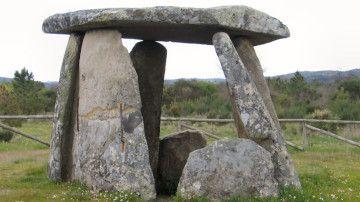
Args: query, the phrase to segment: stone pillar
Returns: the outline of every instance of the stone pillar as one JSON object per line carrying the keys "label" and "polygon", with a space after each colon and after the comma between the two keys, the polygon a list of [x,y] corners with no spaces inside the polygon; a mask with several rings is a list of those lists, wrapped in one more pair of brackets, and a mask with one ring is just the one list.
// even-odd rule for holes
{"label": "stone pillar", "polygon": [[271,153],[273,162],[275,167],[275,177],[279,183],[280,186],[292,186],[299,187],[301,186],[290,157],[287,151],[282,135],[281,131],[275,123],[270,114],[260,92],[258,90],[256,85],[238,54],[228,34],[221,32],[215,34],[213,37],[213,43],[225,75],[229,92],[232,102],[235,120],[238,119],[236,123],[238,129],[239,137],[246,137],[255,141]]}
{"label": "stone pillar", "polygon": [[154,41],[142,41],[135,45],[130,54],[133,64],[138,76],[139,86],[142,105],[141,111],[144,119],[145,130],[145,134],[149,151],[149,155],[150,163],[155,179],[157,178],[157,172],[159,149],[159,145],[160,125],[162,97],[164,81],[164,77],[166,62],[166,58],[167,52],[165,47]]}
{"label": "stone pillar", "polygon": [[281,127],[270,95],[270,91],[265,78],[263,74],[263,70],[262,69],[261,64],[256,54],[254,47],[251,42],[251,41],[243,37],[239,37],[235,39],[234,38],[233,42],[238,54],[242,61],[244,65],[254,82],[258,90],[261,95],[266,106],[273,120],[279,129],[281,131]]}
{"label": "stone pillar", "polygon": [[59,82],[57,92],[57,98],[55,108],[53,123],[53,128],[51,140],[51,150],[48,168],[48,174],[50,179],[56,181],[65,180],[69,178],[70,173],[69,166],[71,163],[71,147],[73,139],[72,126],[73,113],[72,112],[76,82],[76,76],[78,73],[78,68],[80,55],[80,51],[83,38],[83,35],[72,34],[70,35],[63,61],[61,69]]}
{"label": "stone pillar", "polygon": [[119,191],[126,191],[140,194],[142,198],[147,200],[155,198],[155,191],[154,180],[149,161],[148,151],[141,112],[141,102],[137,75],[127,50],[122,44],[121,35],[117,30],[95,30],[86,33],[83,41],[80,58],[79,83],[79,106],[78,110],[79,122],[79,132],[74,143],[75,178],[96,190]]}

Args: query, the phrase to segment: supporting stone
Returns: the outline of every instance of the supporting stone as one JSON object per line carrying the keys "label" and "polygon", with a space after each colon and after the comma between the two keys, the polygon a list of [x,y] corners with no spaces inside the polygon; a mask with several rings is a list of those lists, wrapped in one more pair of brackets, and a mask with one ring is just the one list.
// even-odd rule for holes
{"label": "supporting stone", "polygon": [[145,134],[149,151],[150,164],[155,178],[157,177],[157,171],[159,147],[160,124],[162,96],[163,91],[165,67],[166,65],[166,58],[167,52],[165,47],[154,41],[142,41],[135,45],[130,54],[133,64],[138,76],[139,86],[141,98],[142,106],[141,110],[144,120]]}
{"label": "supporting stone", "polygon": [[239,37],[235,39],[234,38],[233,42],[238,54],[242,61],[244,65],[254,82],[259,92],[263,99],[264,103],[270,114],[274,122],[277,126],[280,131],[281,127],[270,95],[270,91],[265,78],[263,74],[263,70],[262,69],[261,64],[257,56],[253,45],[249,39],[241,37]]}
{"label": "supporting stone", "polygon": [[79,132],[74,144],[75,179],[85,183],[96,191],[102,190],[113,191],[126,191],[139,194],[146,200],[155,198],[155,191],[154,180],[149,161],[148,151],[141,112],[141,102],[136,71],[133,66],[128,52],[122,44],[120,32],[114,30],[98,30],[86,32],[81,50],[79,80],[79,106],[78,110],[79,122]]}
{"label": "supporting stone", "polygon": [[200,132],[196,131],[186,130],[187,131],[178,132],[174,134],[167,136],[160,141],[160,146],[159,159],[157,191],[161,194],[172,195],[176,193],[177,187],[184,167],[187,161],[188,157],[191,152],[195,150],[200,149],[206,146],[206,140]]}
{"label": "supporting stone", "polygon": [[275,177],[279,183],[280,186],[292,186],[299,187],[301,186],[290,157],[287,151],[283,137],[277,125],[272,118],[262,98],[261,94],[258,90],[256,85],[245,67],[236,50],[230,38],[226,33],[221,32],[215,34],[213,37],[213,43],[225,75],[230,96],[232,101],[234,117],[236,121],[239,137],[246,137],[255,141],[271,153],[272,158],[275,168]]}
{"label": "supporting stone", "polygon": [[53,122],[53,130],[51,140],[51,150],[48,168],[48,174],[50,179],[55,181],[66,180],[69,176],[69,164],[71,164],[71,147],[73,139],[72,126],[71,120],[73,119],[73,104],[76,82],[76,77],[78,70],[81,46],[84,35],[72,34],[69,39],[63,61],[61,69],[59,83],[57,91],[57,97]]}

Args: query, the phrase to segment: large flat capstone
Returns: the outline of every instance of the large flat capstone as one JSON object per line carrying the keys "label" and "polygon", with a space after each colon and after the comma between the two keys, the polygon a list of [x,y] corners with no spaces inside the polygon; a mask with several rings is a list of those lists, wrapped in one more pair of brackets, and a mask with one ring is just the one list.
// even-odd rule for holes
{"label": "large flat capstone", "polygon": [[158,41],[168,41],[207,44],[212,44],[212,36],[219,31],[227,32],[231,37],[245,36],[255,45],[267,43],[277,39],[289,37],[289,30],[281,21],[266,14],[246,6],[223,6],[225,7],[199,8],[165,7],[137,8],[116,8],[85,10],[52,15],[43,22],[43,31],[47,33],[59,33],[66,34],[76,32],[83,32],[94,29],[107,28],[117,29],[122,33],[124,38],[131,38]]}

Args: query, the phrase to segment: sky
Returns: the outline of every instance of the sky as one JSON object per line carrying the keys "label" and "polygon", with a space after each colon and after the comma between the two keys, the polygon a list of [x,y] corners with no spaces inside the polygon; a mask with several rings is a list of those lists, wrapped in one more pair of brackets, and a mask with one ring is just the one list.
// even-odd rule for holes
{"label": "sky", "polygon": [[[353,0],[256,0],[200,0],[196,1],[192,0],[160,0],[156,1],[146,0],[75,0],[37,0],[33,1],[21,0],[3,0],[0,9],[0,77],[12,77],[15,71],[25,67],[34,73],[36,80],[47,81],[58,81],[59,73],[68,38],[68,35],[44,34],[41,29],[43,20],[52,14],[92,8],[132,7],[172,6],[195,7],[209,7],[229,5],[246,5],[266,13],[280,20],[289,27],[291,34],[290,38],[283,39],[259,46],[255,48],[264,70],[264,75],[269,76],[288,73],[296,71],[345,70],[360,68],[360,2]],[[209,45],[198,45],[182,43],[160,42],[167,48],[168,52],[165,79],[188,78],[224,78],[221,67],[213,47]],[[137,40],[126,39],[124,44],[130,52]]]}

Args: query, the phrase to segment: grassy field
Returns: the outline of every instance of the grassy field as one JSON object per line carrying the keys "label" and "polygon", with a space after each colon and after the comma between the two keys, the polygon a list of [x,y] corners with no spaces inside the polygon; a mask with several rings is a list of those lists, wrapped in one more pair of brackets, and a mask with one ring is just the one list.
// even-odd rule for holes
{"label": "grassy field", "polygon": [[[252,198],[236,198],[229,201],[360,201],[360,149],[346,144],[332,138],[311,134],[309,139],[310,145],[304,152],[295,150],[289,148],[299,174],[303,188],[303,191],[287,190],[282,190],[279,198],[262,199]],[[38,143],[16,136],[10,143],[0,143],[0,201],[58,201],[81,200],[107,201],[111,200],[118,201],[135,201],[139,200],[137,197],[126,193],[93,193],[79,183],[53,183],[47,179],[46,174],[48,155],[48,148]],[[49,141],[51,132],[51,123],[47,121],[30,121],[24,123],[20,130],[35,135],[44,141]],[[196,124],[192,126],[208,131],[225,138],[235,138],[235,128],[230,124],[220,125]],[[302,141],[296,125],[291,124],[284,127],[286,139],[301,145]],[[177,124],[162,124],[161,136],[177,131]],[[360,141],[360,136],[348,134],[345,135],[353,140]],[[183,201],[178,197],[172,197],[171,200],[176,201]],[[198,199],[197,201],[207,201],[204,199]]]}

